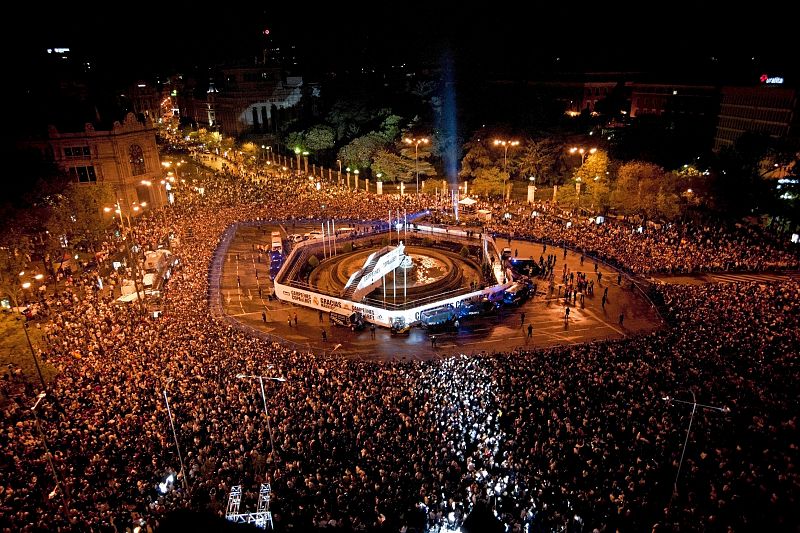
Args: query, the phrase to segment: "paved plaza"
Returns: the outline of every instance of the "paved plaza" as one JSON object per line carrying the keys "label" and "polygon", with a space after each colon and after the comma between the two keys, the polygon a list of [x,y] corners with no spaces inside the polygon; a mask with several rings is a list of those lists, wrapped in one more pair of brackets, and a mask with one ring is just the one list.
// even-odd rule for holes
{"label": "paved plaza", "polygon": [[[310,225],[265,225],[258,227],[240,227],[226,254],[220,287],[224,313],[247,325],[295,344],[299,348],[327,355],[335,350],[336,357],[391,359],[427,359],[458,353],[469,354],[587,342],[644,333],[660,327],[661,321],[655,309],[630,280],[607,265],[598,263],[599,279],[595,272],[595,261],[585,257],[582,266],[579,254],[568,251],[565,259],[563,249],[519,240],[500,240],[497,245],[510,247],[518,257],[539,259],[539,255],[557,254],[555,281],[551,295],[547,281],[536,278],[537,294],[520,307],[504,307],[501,315],[478,318],[462,322],[457,330],[436,332],[436,348],[432,346],[429,332],[416,326],[406,335],[393,336],[387,328],[375,327],[374,336],[370,328],[357,332],[330,323],[327,313],[268,298],[274,290],[269,275],[268,255],[257,253],[257,246],[270,246],[270,232],[305,233],[318,228]],[[565,302],[560,281],[565,260],[570,272],[587,272],[589,280],[595,280],[594,295],[570,304],[569,318],[565,320]],[[602,296],[608,287],[607,303],[602,306]],[[528,324],[534,325],[532,337],[528,337]],[[618,324],[620,313],[624,315],[623,325]]]}

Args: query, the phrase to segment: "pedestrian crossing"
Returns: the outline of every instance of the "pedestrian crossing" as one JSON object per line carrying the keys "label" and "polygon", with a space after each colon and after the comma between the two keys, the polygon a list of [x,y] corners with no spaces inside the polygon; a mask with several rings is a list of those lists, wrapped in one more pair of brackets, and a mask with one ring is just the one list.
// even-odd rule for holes
{"label": "pedestrian crossing", "polygon": [[708,282],[715,283],[745,283],[749,282],[764,283],[770,283],[791,280],[800,281],[800,271],[786,271],[788,272],[770,273],[721,273],[707,274],[705,277]]}

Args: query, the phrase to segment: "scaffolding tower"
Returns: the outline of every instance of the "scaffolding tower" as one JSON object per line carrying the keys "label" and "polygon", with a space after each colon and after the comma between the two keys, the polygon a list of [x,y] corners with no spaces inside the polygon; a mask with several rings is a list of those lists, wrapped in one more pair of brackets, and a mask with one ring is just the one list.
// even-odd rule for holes
{"label": "scaffolding tower", "polygon": [[269,507],[271,492],[271,488],[269,483],[262,483],[260,487],[258,502],[257,507],[257,511],[252,513],[240,513],[240,508],[242,492],[241,485],[232,486],[229,495],[228,503],[225,518],[235,523],[243,523],[252,524],[265,530],[268,524],[270,529],[274,529],[271,514]]}

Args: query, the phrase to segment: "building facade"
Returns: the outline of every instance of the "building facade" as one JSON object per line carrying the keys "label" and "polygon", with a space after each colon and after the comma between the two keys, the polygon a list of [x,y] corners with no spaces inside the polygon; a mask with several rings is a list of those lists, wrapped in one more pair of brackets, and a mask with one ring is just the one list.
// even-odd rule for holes
{"label": "building facade", "polygon": [[749,132],[764,134],[777,139],[797,135],[798,111],[797,90],[781,86],[760,85],[752,87],[723,87],[714,145],[716,151],[733,146],[742,134]]}
{"label": "building facade", "polygon": [[80,132],[60,132],[54,126],[50,126],[43,148],[59,167],[76,182],[90,186],[101,183],[113,186],[123,213],[130,213],[136,205],[146,204],[153,207],[162,206],[167,200],[167,194],[161,181],[163,172],[156,143],[156,129],[152,121],[140,122],[132,113],[128,113],[123,122],[115,121],[110,131],[97,131],[92,123],[86,123],[84,130]]}
{"label": "building facade", "polygon": [[299,111],[299,106],[303,93],[303,78],[298,76],[283,76],[280,68],[266,65],[227,67],[222,69],[222,79],[216,82],[211,79],[206,90],[196,89],[184,92],[180,107],[183,116],[191,118],[198,126],[215,128],[224,135],[239,137],[250,134],[265,135],[277,133],[281,123],[294,117]]}

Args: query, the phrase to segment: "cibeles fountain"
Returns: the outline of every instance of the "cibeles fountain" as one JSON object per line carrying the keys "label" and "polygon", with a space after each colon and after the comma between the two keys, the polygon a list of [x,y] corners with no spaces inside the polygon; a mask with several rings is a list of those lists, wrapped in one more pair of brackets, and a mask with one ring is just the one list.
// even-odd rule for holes
{"label": "cibeles fountain", "polygon": [[406,236],[408,243],[401,239],[388,243],[387,233],[339,243],[313,267],[305,267],[311,255],[318,256],[319,246],[314,243],[303,243],[292,251],[276,281],[276,293],[280,299],[309,307],[341,314],[359,313],[369,322],[388,327],[400,322],[411,325],[419,320],[421,312],[441,306],[457,306],[505,289],[505,275],[497,269],[499,253],[491,237],[450,230],[442,233],[409,232]]}

